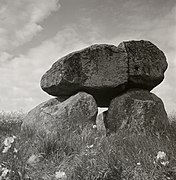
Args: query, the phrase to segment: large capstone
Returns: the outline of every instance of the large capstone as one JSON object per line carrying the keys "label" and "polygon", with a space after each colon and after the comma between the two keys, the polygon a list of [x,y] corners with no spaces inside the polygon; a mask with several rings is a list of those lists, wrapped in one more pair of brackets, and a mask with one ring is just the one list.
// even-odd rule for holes
{"label": "large capstone", "polygon": [[136,90],[132,89],[134,90],[130,90],[123,94],[113,99],[108,110],[108,113],[106,119],[106,127],[108,132],[111,133],[116,132],[119,130],[127,129],[131,132],[135,132],[144,134],[151,133],[163,135],[161,134],[165,133],[169,126],[169,123],[166,111],[165,110],[162,100],[152,93],[151,93],[146,90]]}
{"label": "large capstone", "polygon": [[150,90],[156,86],[162,81],[164,77],[164,73],[167,67],[167,64],[165,56],[163,52],[153,44],[150,41],[130,41],[121,43],[117,46],[105,44],[93,45],[89,47],[79,51],[74,52],[60,59],[52,65],[52,66],[43,76],[41,80],[41,88],[46,92],[51,95],[56,96],[61,96],[65,95],[70,96],[80,91],[84,91],[94,96],[95,99],[99,107],[108,107],[111,100],[124,91],[129,88],[136,88],[134,87]]}

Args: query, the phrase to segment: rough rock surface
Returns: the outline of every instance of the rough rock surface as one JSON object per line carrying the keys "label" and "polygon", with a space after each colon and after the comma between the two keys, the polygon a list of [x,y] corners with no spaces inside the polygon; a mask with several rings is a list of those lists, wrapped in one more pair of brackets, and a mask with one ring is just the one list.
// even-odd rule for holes
{"label": "rough rock surface", "polygon": [[116,132],[120,129],[129,129],[130,132],[134,132],[145,133],[149,132],[157,134],[162,134],[167,128],[169,124],[169,123],[165,109],[162,100],[152,93],[151,93],[146,90],[129,90],[129,91],[113,99],[108,110],[108,114],[106,120],[106,127],[110,133],[115,132]]}
{"label": "rough rock surface", "polygon": [[99,107],[107,107],[112,99],[127,89],[130,88],[141,87],[139,88],[150,90],[156,86],[162,81],[164,77],[164,73],[167,67],[166,59],[164,53],[155,46],[155,45],[148,41],[129,41],[120,43],[118,47],[111,45],[103,44],[97,45],[93,45],[80,51],[74,52],[60,59],[52,65],[51,69],[46,72],[43,76],[41,80],[41,87],[44,91],[53,96],[72,95],[80,91],[84,91],[93,95],[96,100]]}
{"label": "rough rock surface", "polygon": [[124,42],[126,50],[128,57],[129,69],[129,73],[128,86],[132,87],[133,88],[139,88],[144,89],[151,90],[156,86],[161,83],[164,78],[164,73],[167,68],[168,65],[166,61],[166,58],[163,52],[156,47],[155,45],[148,41],[127,41],[129,42]]}
{"label": "rough rock surface", "polygon": [[35,133],[43,133],[51,137],[57,135],[57,133],[62,134],[61,132],[66,133],[71,133],[75,130],[80,128],[84,128],[84,126],[89,125],[93,126],[91,125],[95,124],[97,112],[98,110],[96,103],[94,99],[91,95],[88,94],[83,92],[80,92],[75,95],[67,99],[65,98],[54,98],[42,103],[30,111],[25,118],[22,124],[22,130],[27,130],[31,129]]}
{"label": "rough rock surface", "polygon": [[81,90],[89,93],[93,95],[97,102],[98,106],[107,106],[107,101],[109,102],[118,92],[122,92],[125,88],[124,84],[126,84],[128,77],[128,62],[125,49],[122,44],[118,47],[111,45],[102,44],[100,45],[93,45],[87,48],[80,51],[74,52],[62,58],[53,64],[50,70],[46,72],[43,76],[41,80],[41,88],[49,94],[54,96],[67,95],[71,95]]}
{"label": "rough rock surface", "polygon": [[102,132],[102,134],[106,134],[106,125],[105,125],[107,113],[109,111],[105,111],[97,115],[96,121],[97,129],[99,132]]}

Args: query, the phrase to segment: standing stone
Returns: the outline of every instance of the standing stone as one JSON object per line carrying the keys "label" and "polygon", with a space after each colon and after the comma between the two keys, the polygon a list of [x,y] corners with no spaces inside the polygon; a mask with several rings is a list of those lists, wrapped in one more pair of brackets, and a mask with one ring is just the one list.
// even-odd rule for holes
{"label": "standing stone", "polygon": [[75,95],[67,99],[65,97],[63,98],[54,98],[39,105],[30,111],[26,117],[25,118],[22,124],[22,130],[30,130],[34,132],[34,134],[37,133],[42,133],[47,135],[48,136],[53,137],[58,135],[56,134],[58,134],[62,135],[62,131],[65,134],[71,134],[78,129],[82,129],[88,125],[92,126],[96,121],[96,117],[98,110],[96,103],[94,99],[91,95],[88,94],[83,92],[80,92]]}
{"label": "standing stone", "polygon": [[108,113],[106,120],[107,128],[108,129],[110,133],[115,132],[116,132],[121,129],[129,129],[129,131],[134,132],[143,133],[150,132],[158,134],[159,133],[160,135],[165,132],[169,124],[169,123],[165,109],[162,100],[152,93],[151,93],[146,90],[129,90],[129,91],[119,96],[112,100],[112,101],[109,108]]}
{"label": "standing stone", "polygon": [[164,73],[167,67],[166,57],[162,51],[149,41],[145,41],[134,41],[122,42],[117,46],[105,44],[93,45],[82,50],[71,53],[55,62],[52,66],[43,76],[41,80],[41,88],[46,92],[51,95],[56,96],[70,96],[80,91],[84,91],[94,96],[98,106],[101,107],[108,107],[111,100],[129,88],[136,88],[134,87],[150,90],[156,86],[162,81],[164,77]]}
{"label": "standing stone", "polygon": [[96,122],[97,130],[103,134],[106,134],[106,127],[105,122],[106,124],[106,119],[108,111],[105,111],[97,115]]}

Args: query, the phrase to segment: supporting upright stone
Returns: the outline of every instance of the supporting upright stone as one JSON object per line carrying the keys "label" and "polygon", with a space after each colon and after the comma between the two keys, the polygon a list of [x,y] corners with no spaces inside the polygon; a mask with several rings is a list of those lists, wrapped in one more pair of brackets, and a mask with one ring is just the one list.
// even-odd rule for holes
{"label": "supporting upright stone", "polygon": [[106,124],[106,119],[108,111],[105,111],[97,115],[96,121],[97,129],[97,130],[103,134],[106,135],[106,126],[105,122]]}
{"label": "supporting upright stone", "polygon": [[109,108],[108,113],[106,120],[106,122],[107,128],[110,133],[116,132],[121,129],[128,129],[130,132],[145,133],[149,132],[162,135],[166,130],[169,125],[169,123],[165,109],[162,100],[152,93],[151,93],[146,90],[137,90],[133,89],[128,91],[112,100],[112,101]]}
{"label": "supporting upright stone", "polygon": [[98,110],[96,103],[94,99],[91,95],[88,94],[83,92],[80,92],[75,95],[67,99],[63,98],[54,98],[42,103],[30,111],[25,118],[22,124],[22,130],[29,130],[33,131],[35,136],[35,133],[41,133],[51,137],[57,137],[57,133],[58,134],[62,135],[62,133],[69,134],[71,135],[74,131],[81,129],[85,129],[83,128],[87,126],[94,126],[92,125],[96,123],[96,117]]}

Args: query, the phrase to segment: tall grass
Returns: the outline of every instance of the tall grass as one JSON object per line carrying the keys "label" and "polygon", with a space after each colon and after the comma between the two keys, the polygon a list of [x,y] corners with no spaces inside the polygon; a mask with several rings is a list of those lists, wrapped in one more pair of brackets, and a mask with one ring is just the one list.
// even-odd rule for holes
{"label": "tall grass", "polygon": [[25,117],[26,114],[23,112],[10,112],[0,111],[0,134],[9,134],[7,135],[12,134],[18,134],[20,130],[20,127],[24,117]]}
{"label": "tall grass", "polygon": [[[13,116],[19,121],[13,126],[18,128],[7,128],[11,125],[8,123],[13,121],[13,117],[8,115],[4,114],[3,119],[11,119],[7,124],[1,132],[1,144],[2,144],[6,137],[14,135],[13,133],[17,136],[11,150],[6,154],[2,154],[3,145],[1,145],[1,149],[0,164],[4,164],[9,169],[13,170],[17,174],[11,172],[11,176],[8,176],[12,179],[19,178],[26,180],[26,179],[39,180],[45,179],[50,180],[57,179],[56,172],[61,172],[66,174],[68,180],[128,180],[126,179],[135,180],[165,180],[169,179],[172,180],[176,179],[176,124],[172,119],[170,128],[164,137],[141,134],[132,134],[123,130],[109,136],[104,136],[92,127],[88,126],[78,130],[71,134],[62,132],[62,130],[58,131],[57,136],[52,136],[30,130],[23,132],[19,131],[19,126],[22,122],[23,116]],[[157,161],[157,152],[162,152],[166,153],[168,164],[163,166],[161,162]],[[14,155],[14,148],[15,148],[19,151]]]}

